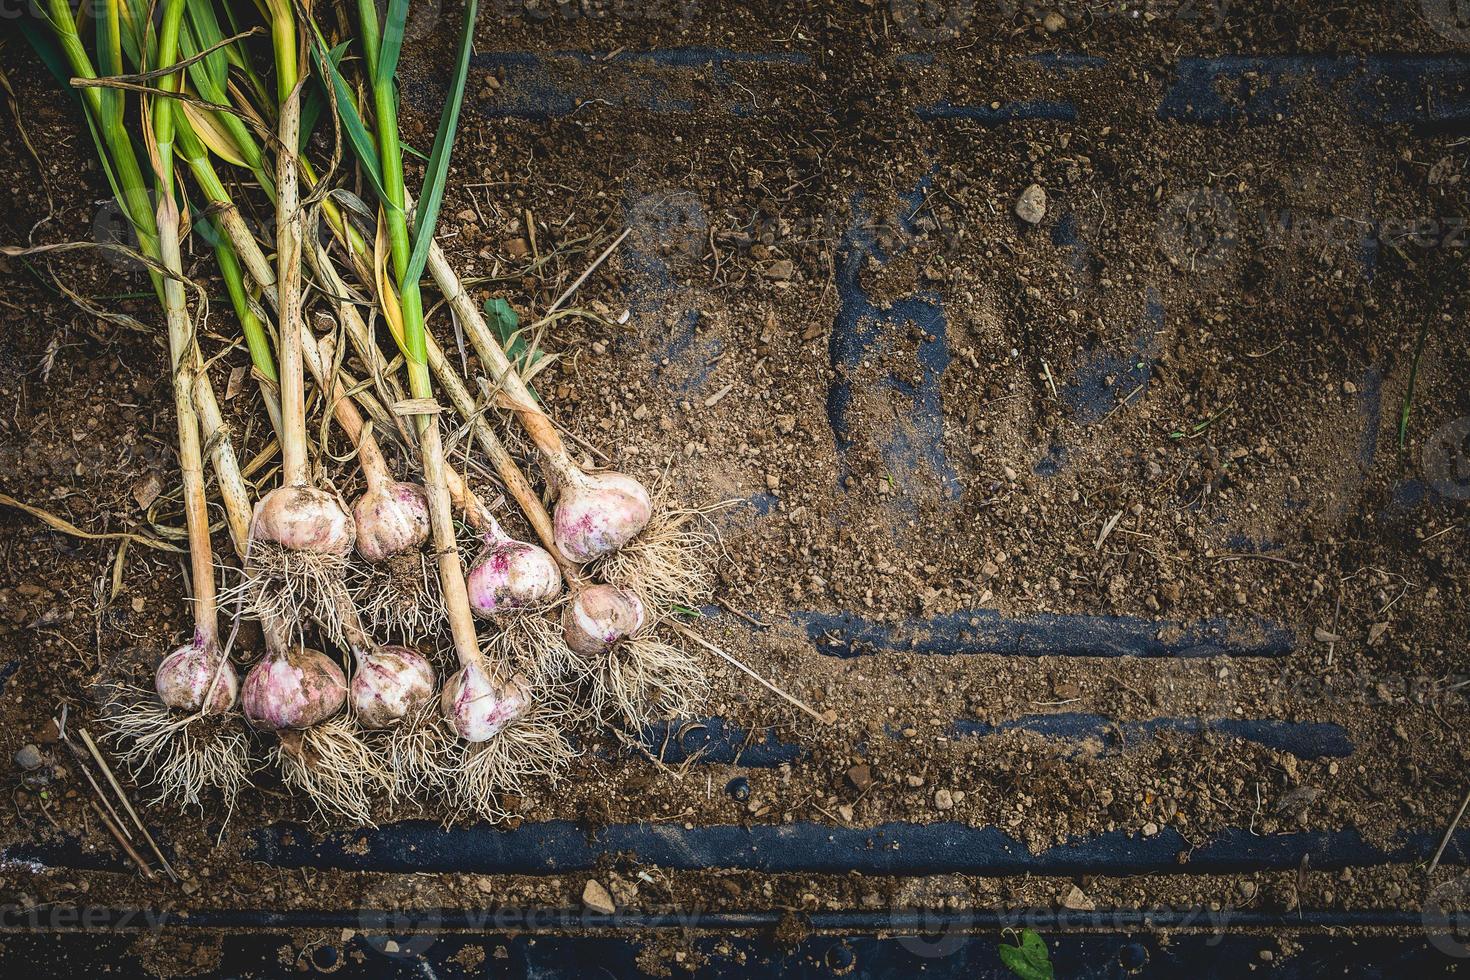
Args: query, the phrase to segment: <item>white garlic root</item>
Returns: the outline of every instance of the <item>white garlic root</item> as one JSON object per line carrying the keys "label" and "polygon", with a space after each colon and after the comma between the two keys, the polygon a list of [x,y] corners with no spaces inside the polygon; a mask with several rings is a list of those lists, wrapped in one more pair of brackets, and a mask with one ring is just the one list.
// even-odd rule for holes
{"label": "white garlic root", "polygon": [[482,640],[489,661],[530,677],[536,689],[576,685],[590,674],[598,657],[584,655],[571,649],[565,640],[560,603],[543,609],[523,611],[495,619],[493,630]]}
{"label": "white garlic root", "polygon": [[374,784],[385,784],[391,781],[378,754],[368,747],[350,718],[342,715],[304,730],[281,731],[270,760],[279,768],[283,784],[306,795],[325,820],[339,819],[358,826],[372,826],[372,804],[368,788]]}
{"label": "white garlic root", "polygon": [[661,619],[681,609],[698,609],[712,599],[715,562],[720,553],[719,535],[709,515],[730,505],[728,501],[700,508],[678,508],[670,506],[665,488],[660,486],[654,495],[651,520],[639,535],[620,549],[593,563],[590,569],[592,576],[636,593],[650,611],[652,619]]}
{"label": "white garlic root", "polygon": [[[446,789],[454,808],[466,815],[497,823],[515,814],[508,797],[525,797],[540,783],[554,784],[576,754],[565,734],[575,708],[562,689],[538,688],[533,695],[525,678],[515,677],[503,683],[487,677],[488,684],[473,676],[458,683],[454,697],[459,703],[468,691],[493,690],[497,703],[508,714],[513,708],[514,716],[495,718],[493,736],[479,741],[461,740],[453,744],[445,757]],[[495,713],[495,708],[475,712],[482,716]]]}

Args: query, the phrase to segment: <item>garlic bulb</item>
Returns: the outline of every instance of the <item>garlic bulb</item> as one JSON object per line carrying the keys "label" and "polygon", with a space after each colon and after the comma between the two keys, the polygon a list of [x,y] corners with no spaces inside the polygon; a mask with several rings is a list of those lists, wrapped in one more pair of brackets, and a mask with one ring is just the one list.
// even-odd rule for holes
{"label": "garlic bulb", "polygon": [[356,548],[365,560],[376,563],[394,555],[421,547],[428,539],[431,529],[428,501],[422,486],[408,482],[386,481],[370,488],[353,504],[353,516],[356,526]]}
{"label": "garlic bulb", "polygon": [[196,639],[172,652],[161,661],[155,672],[155,690],[168,707],[188,712],[201,712],[207,715],[226,713],[234,706],[239,690],[239,679],[233,665],[224,660],[212,644],[205,644]]}
{"label": "garlic bulb", "polygon": [[573,469],[566,472],[554,514],[554,531],[556,546],[569,559],[578,563],[585,563],[618,550],[635,537],[649,521],[652,511],[650,496],[642,484],[631,476],[611,471],[589,475]]}
{"label": "garlic bulb", "polygon": [[277,545],[289,551],[306,552],[338,556],[345,556],[353,547],[356,531],[352,516],[345,511],[335,496],[325,491],[305,485],[282,486],[270,492],[257,503],[251,525],[252,539]]}
{"label": "garlic bulb", "polygon": [[572,650],[585,655],[594,655],[607,652],[622,639],[636,633],[644,624],[646,616],[643,604],[634,593],[606,584],[596,584],[581,590],[567,604],[563,613],[563,628],[565,641]]}
{"label": "garlic bulb", "polygon": [[552,556],[541,547],[508,539],[491,542],[472,567],[466,581],[471,608],[478,617],[487,618],[512,610],[539,606],[550,601],[560,594],[562,586],[561,572]]}
{"label": "garlic bulb", "polygon": [[436,674],[429,661],[410,648],[398,646],[384,646],[359,659],[350,687],[350,697],[355,714],[363,727],[371,729],[387,728],[416,713],[434,695]]}
{"label": "garlic bulb", "polygon": [[447,680],[441,693],[441,707],[443,714],[461,738],[472,743],[487,741],[525,713],[530,706],[529,692],[524,684],[515,680],[503,685],[492,679],[482,665],[472,664],[461,669]]}
{"label": "garlic bulb", "polygon": [[346,678],[337,663],[319,651],[295,647],[282,652],[267,653],[248,673],[242,688],[241,701],[246,718],[257,727],[275,731],[308,728],[335,715],[343,707],[347,692]]}

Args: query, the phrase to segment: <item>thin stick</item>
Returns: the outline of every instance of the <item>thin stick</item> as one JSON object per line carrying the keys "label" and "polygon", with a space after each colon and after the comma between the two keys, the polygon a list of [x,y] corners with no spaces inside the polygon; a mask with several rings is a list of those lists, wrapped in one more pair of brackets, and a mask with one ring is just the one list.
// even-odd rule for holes
{"label": "thin stick", "polygon": [[326,337],[319,340],[309,334],[303,337],[302,349],[304,362],[330,403],[334,418],[358,451],[358,462],[368,486],[376,488],[391,482],[392,475],[379,444],[366,425],[354,401],[343,389],[340,383],[330,380],[326,365],[332,362],[335,351]]}
{"label": "thin stick", "polygon": [[1227,553],[1214,556],[1214,560],[1222,562],[1244,560],[1261,560],[1299,568],[1301,563],[1277,556],[1263,553]]}
{"label": "thin stick", "polygon": [[826,724],[827,720],[804,702],[783,690],[722,649],[705,640],[691,629],[675,620],[668,620],[668,624],[678,633],[725,660],[745,673],[766,688],[789,702],[817,721]]}
{"label": "thin stick", "polygon": [[631,225],[600,254],[586,270],[569,286],[547,310],[544,316],[549,316],[557,311],[575,292],[598,267],[602,264],[632,231]]}
{"label": "thin stick", "polygon": [[[78,767],[107,810],[122,828],[123,832],[131,839],[131,833],[123,823],[112,804],[95,779],[86,763],[87,756],[63,733],[61,737],[63,742],[73,754],[78,762]],[[60,722],[57,729],[60,730]]]}
{"label": "thin stick", "polygon": [[[324,292],[335,301],[339,321],[343,326],[353,347],[375,379],[380,379],[387,388],[391,401],[402,401],[406,395],[373,337],[373,333],[350,297],[346,286],[326,250],[318,242],[308,252],[308,258]],[[411,441],[408,429],[396,416],[393,420],[406,444]]]}
{"label": "thin stick", "polygon": [[89,799],[88,801],[94,812],[128,856],[133,861],[148,880],[154,880],[156,876],[152,869],[126,838],[122,834],[118,825],[97,805],[96,801]]}
{"label": "thin stick", "polygon": [[25,503],[4,493],[0,493],[0,505],[13,507],[39,520],[56,531],[85,540],[106,540],[115,539],[134,542],[151,549],[175,553],[180,553],[184,550],[170,543],[143,535],[126,532],[116,532],[98,533],[85,531],[68,521],[43,509]]}
{"label": "thin stick", "polygon": [[138,814],[87,730],[83,728],[77,730],[84,743],[122,804],[125,810],[138,828],[170,878],[178,881],[177,876]]}
{"label": "thin stick", "polygon": [[1328,643],[1327,663],[1330,667],[1334,661],[1337,632],[1339,624],[1342,599],[1342,581],[1339,580],[1334,610],[1334,617],[1331,632],[1334,638]]}
{"label": "thin stick", "polygon": [[1459,809],[1440,842],[1427,870],[1427,875],[1432,875],[1437,867],[1446,848],[1453,834],[1470,806],[1470,789],[1466,794],[1461,803]]}

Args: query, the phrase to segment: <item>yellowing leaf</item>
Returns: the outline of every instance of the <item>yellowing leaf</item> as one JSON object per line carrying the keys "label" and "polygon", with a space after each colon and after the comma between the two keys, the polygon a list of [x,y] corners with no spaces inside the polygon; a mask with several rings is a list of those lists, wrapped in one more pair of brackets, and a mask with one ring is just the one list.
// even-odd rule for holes
{"label": "yellowing leaf", "polygon": [[195,134],[212,153],[229,163],[241,167],[247,167],[243,152],[235,138],[219,124],[213,113],[189,102],[180,100],[176,103],[182,110]]}
{"label": "yellowing leaf", "polygon": [[382,309],[390,331],[399,349],[405,353],[402,317],[397,295],[394,291],[393,282],[387,268],[388,247],[386,221],[380,208],[374,247],[373,258],[373,267]]}

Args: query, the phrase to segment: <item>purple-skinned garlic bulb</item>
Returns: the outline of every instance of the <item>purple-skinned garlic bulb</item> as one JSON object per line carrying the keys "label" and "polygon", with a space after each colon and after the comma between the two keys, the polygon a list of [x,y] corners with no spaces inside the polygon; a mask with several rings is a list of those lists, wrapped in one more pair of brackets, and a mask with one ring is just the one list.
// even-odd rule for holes
{"label": "purple-skinned garlic bulb", "polygon": [[441,693],[441,711],[459,736],[471,744],[489,740],[527,712],[531,704],[528,688],[518,677],[506,684],[496,682],[481,663],[470,663],[447,680]]}
{"label": "purple-skinned garlic bulb", "polygon": [[568,466],[558,474],[562,484],[554,513],[554,533],[556,546],[571,562],[585,563],[615,552],[635,537],[649,521],[652,511],[650,495],[644,486],[630,475],[611,471],[589,474]]}
{"label": "purple-skinned garlic bulb", "polygon": [[370,729],[385,729],[413,716],[434,696],[437,674],[427,659],[406,646],[381,646],[364,655],[359,655],[349,694],[354,712],[363,727]]}
{"label": "purple-skinned garlic bulb", "polygon": [[556,598],[562,589],[561,571],[552,557],[544,548],[508,537],[489,513],[483,515],[485,548],[470,570],[466,582],[471,609],[477,617],[487,618],[521,609],[538,607]]}
{"label": "purple-skinned garlic bulb", "polygon": [[608,584],[595,584],[577,592],[565,606],[562,619],[565,642],[572,650],[583,655],[597,655],[609,651],[621,640],[636,633],[644,625],[646,614],[642,601],[633,593]]}
{"label": "purple-skinned garlic bulb", "polygon": [[224,714],[234,706],[239,690],[239,679],[233,665],[221,655],[214,643],[196,635],[194,640],[178,648],[165,657],[156,668],[154,681],[157,694],[168,707],[186,712],[210,715]]}
{"label": "purple-skinned garlic bulb", "polygon": [[346,678],[337,663],[319,651],[295,646],[268,652],[247,674],[241,692],[242,707],[247,718],[255,727],[273,731],[309,728],[337,714],[346,700],[347,690]]}
{"label": "purple-skinned garlic bulb", "polygon": [[356,534],[355,522],[334,495],[323,490],[302,484],[279,487],[266,495],[256,505],[251,525],[251,539],[276,545],[290,552],[304,552],[343,557],[352,550]]}
{"label": "purple-skinned garlic bulb", "polygon": [[422,485],[408,482],[384,480],[372,485],[353,505],[353,516],[356,526],[356,546],[360,555],[369,562],[377,563],[395,555],[420,548],[428,539],[431,529],[428,500]]}

